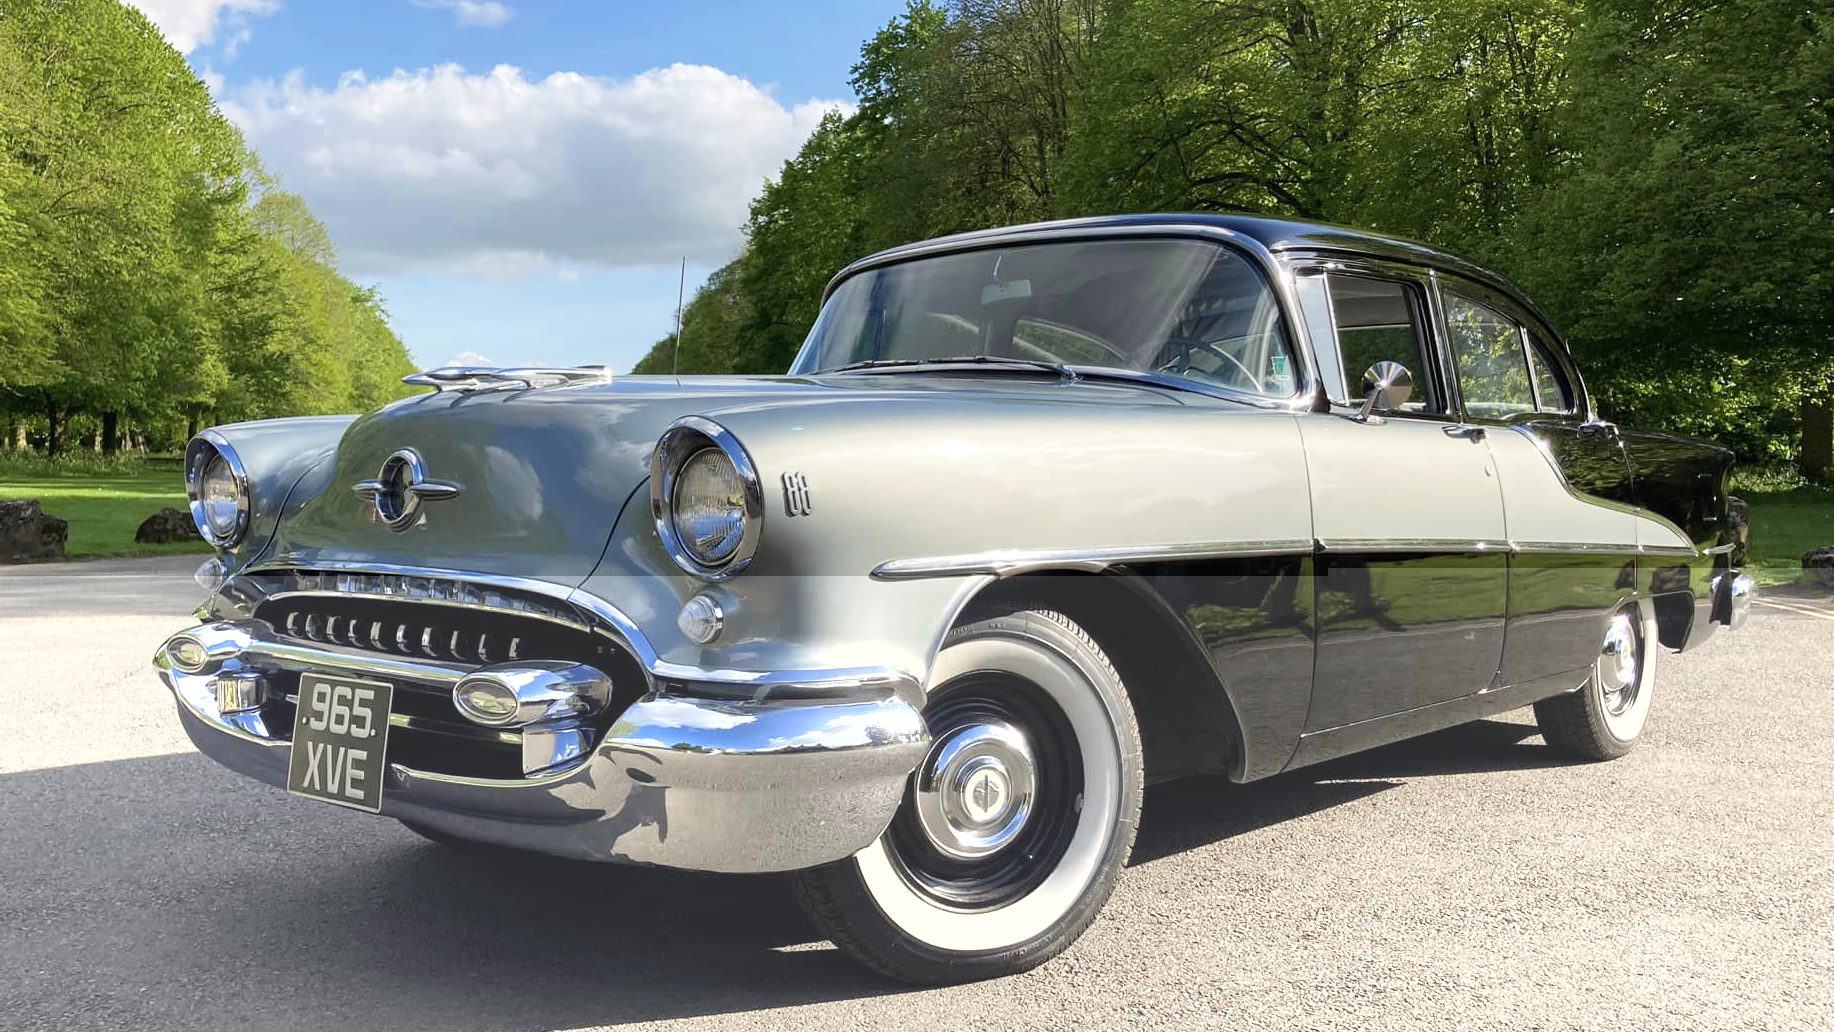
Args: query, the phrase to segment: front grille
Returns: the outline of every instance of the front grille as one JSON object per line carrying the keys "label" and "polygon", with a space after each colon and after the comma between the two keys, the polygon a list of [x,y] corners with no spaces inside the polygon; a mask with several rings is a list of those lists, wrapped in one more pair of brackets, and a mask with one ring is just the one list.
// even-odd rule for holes
{"label": "front grille", "polygon": [[[616,640],[569,621],[552,601],[482,590],[459,582],[395,577],[394,582],[415,581],[413,597],[395,597],[406,592],[375,591],[379,578],[370,577],[345,585],[359,590],[343,593],[300,579],[332,575],[292,574],[289,583],[257,605],[253,615],[283,639],[466,667],[535,660],[560,660],[588,664],[607,674],[613,685],[613,701],[595,721],[598,734],[647,689],[642,666]],[[388,761],[424,771],[497,779],[522,777],[520,737],[480,727],[457,713],[449,690],[397,680],[392,713],[396,717],[388,741]],[[292,728],[292,705],[270,722],[270,727]],[[290,676],[282,691],[297,694],[297,679]],[[472,600],[471,595],[502,606],[488,607]]]}
{"label": "front grille", "polygon": [[254,616],[270,624],[277,634],[299,641],[344,646],[401,657],[420,658],[480,666],[529,659],[570,659],[584,663],[617,648],[579,628],[520,613],[478,610],[431,601],[415,602],[360,597],[284,596],[261,603]]}

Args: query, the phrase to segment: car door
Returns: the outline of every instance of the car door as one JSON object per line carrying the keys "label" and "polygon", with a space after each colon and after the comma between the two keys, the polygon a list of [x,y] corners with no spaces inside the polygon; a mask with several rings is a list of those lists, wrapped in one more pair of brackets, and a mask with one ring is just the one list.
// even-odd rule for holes
{"label": "car door", "polygon": [[1517,302],[1495,290],[1448,276],[1439,283],[1452,362],[1468,422],[1488,428],[1486,443],[1498,472],[1512,547],[1507,632],[1498,684],[1509,685],[1582,672],[1593,660],[1609,614],[1633,590],[1637,531],[1630,468],[1622,438],[1610,424],[1588,421],[1579,379],[1553,334]]}
{"label": "car door", "polygon": [[[1457,405],[1435,326],[1431,274],[1404,266],[1334,261],[1296,268],[1295,286],[1332,409],[1301,416],[1320,556],[1315,583],[1318,628],[1313,696],[1306,732],[1324,731],[1467,696],[1492,686],[1503,648],[1507,568],[1507,539],[1501,490],[1487,449],[1472,427],[1456,418]],[[1412,374],[1414,390],[1406,404],[1358,419],[1364,369],[1381,360],[1401,362]]]}

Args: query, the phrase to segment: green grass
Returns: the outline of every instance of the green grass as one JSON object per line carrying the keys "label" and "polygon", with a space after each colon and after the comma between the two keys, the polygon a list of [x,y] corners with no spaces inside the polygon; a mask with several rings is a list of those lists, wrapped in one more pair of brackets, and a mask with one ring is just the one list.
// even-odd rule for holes
{"label": "green grass", "polygon": [[1776,491],[1750,491],[1738,493],[1750,506],[1751,542],[1748,569],[1759,582],[1765,584],[1796,583],[1802,579],[1801,556],[1811,549],[1834,546],[1834,487],[1802,486]]}
{"label": "green grass", "polygon": [[187,508],[178,464],[144,460],[120,465],[121,472],[95,472],[27,467],[19,463],[0,464],[0,499],[37,498],[47,513],[69,521],[67,557],[139,556],[210,552],[210,547],[200,540],[160,545],[137,544],[133,537],[141,521],[164,507]]}

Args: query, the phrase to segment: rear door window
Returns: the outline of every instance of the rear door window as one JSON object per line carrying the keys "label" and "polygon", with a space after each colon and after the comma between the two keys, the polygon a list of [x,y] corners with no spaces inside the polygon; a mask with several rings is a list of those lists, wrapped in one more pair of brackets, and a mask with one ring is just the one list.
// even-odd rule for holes
{"label": "rear door window", "polygon": [[1447,334],[1467,414],[1476,418],[1502,419],[1536,410],[1535,393],[1524,351],[1524,327],[1486,304],[1449,291],[1444,294]]}

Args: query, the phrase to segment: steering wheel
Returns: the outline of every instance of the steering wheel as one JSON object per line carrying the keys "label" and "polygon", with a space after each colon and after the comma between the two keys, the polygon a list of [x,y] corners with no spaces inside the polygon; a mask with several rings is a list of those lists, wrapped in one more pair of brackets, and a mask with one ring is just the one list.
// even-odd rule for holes
{"label": "steering wheel", "polygon": [[1161,352],[1174,348],[1178,349],[1178,355],[1158,364],[1156,368],[1160,371],[1184,375],[1194,371],[1207,376],[1214,376],[1210,372],[1196,368],[1191,361],[1193,354],[1202,351],[1223,360],[1239,372],[1240,379],[1251,385],[1256,393],[1265,393],[1265,388],[1261,380],[1252,373],[1240,359],[1212,342],[1190,337],[1170,336],[1166,340]]}

